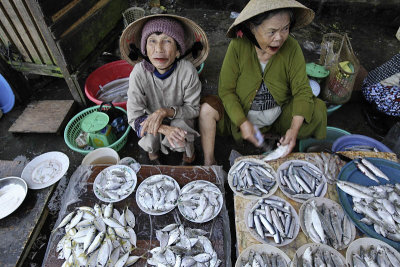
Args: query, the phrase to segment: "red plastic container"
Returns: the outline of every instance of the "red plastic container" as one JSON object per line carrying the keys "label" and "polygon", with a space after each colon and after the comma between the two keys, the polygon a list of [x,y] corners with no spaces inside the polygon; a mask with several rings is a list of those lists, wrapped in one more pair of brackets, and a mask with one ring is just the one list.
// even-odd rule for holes
{"label": "red plastic container", "polygon": [[[122,78],[129,77],[130,74],[133,68],[134,67],[124,60],[118,60],[120,61],[115,61],[104,65],[100,67],[91,73],[86,80],[85,85],[85,93],[88,98],[93,102],[99,106],[102,102],[95,97],[99,89],[99,85],[103,86],[104,85],[114,80]],[[126,110],[126,101],[122,102],[112,103],[116,106],[118,106]]]}

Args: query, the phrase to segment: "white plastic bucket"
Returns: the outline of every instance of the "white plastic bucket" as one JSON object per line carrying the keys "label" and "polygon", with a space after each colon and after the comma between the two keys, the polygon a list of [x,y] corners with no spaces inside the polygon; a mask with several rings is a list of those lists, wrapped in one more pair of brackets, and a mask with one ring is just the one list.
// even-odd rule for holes
{"label": "white plastic bucket", "polygon": [[118,163],[120,159],[119,155],[118,154],[114,149],[107,147],[102,147],[104,148],[99,148],[92,151],[84,157],[81,164],[84,165],[114,165]]}

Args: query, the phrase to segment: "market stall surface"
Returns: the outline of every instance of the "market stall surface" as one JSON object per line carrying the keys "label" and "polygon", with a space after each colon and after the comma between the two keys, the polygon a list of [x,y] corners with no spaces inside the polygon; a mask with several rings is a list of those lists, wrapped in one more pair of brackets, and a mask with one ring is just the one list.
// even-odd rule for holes
{"label": "market stall surface", "polygon": [[[156,230],[161,229],[170,224],[177,223],[195,229],[202,229],[207,231],[207,236],[210,240],[220,260],[225,264],[220,266],[230,266],[230,249],[231,241],[228,216],[226,208],[224,204],[220,213],[213,220],[203,223],[196,223],[186,220],[178,211],[178,207],[163,215],[153,215],[147,214],[140,209],[135,200],[135,194],[137,194],[137,189],[130,196],[121,201],[113,203],[115,208],[121,211],[126,207],[132,210],[136,218],[136,225],[134,229],[137,234],[137,247],[132,251],[132,255],[141,256],[145,258],[150,257],[149,251],[160,244],[156,238]],[[109,165],[85,166],[82,165],[76,170],[71,179],[63,199],[63,203],[59,215],[58,224],[69,213],[73,211],[76,207],[85,206],[93,207],[95,203],[102,204],[107,204],[97,199],[93,191],[93,183],[99,172]],[[224,192],[224,183],[226,176],[221,167],[216,166],[210,167],[157,166],[142,165],[137,175],[139,185],[148,177],[159,174],[167,175],[174,178],[178,183],[181,188],[188,183],[193,181],[204,180],[216,184],[223,194]],[[64,261],[59,259],[56,250],[57,244],[65,233],[60,230],[54,232],[49,241],[43,266],[61,266]],[[146,266],[146,260],[142,259],[134,266]]]}

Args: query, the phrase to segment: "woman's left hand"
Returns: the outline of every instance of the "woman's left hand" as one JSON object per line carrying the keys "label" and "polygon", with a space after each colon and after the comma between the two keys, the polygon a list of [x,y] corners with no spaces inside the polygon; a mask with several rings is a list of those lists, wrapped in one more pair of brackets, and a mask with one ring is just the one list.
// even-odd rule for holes
{"label": "woman's left hand", "polygon": [[296,141],[298,133],[304,120],[304,117],[296,115],[292,119],[291,126],[286,132],[285,136],[284,136],[279,140],[280,145],[288,145],[288,149],[286,154],[281,157],[283,157],[291,153],[296,144]]}
{"label": "woman's left hand", "polygon": [[281,157],[283,157],[287,155],[291,153],[296,144],[297,134],[298,132],[293,129],[289,128],[291,129],[288,129],[285,135],[286,136],[281,137],[281,138],[279,141],[280,145],[288,145],[288,147],[287,154]]}

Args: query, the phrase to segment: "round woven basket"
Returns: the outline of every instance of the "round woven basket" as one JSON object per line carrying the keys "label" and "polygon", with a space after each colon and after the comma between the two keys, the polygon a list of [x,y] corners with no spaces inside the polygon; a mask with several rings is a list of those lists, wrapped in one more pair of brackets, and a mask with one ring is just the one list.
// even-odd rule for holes
{"label": "round woven basket", "polygon": [[[75,151],[85,155],[91,152],[90,150],[85,150],[78,147],[75,140],[81,132],[81,123],[83,119],[88,115],[96,111],[99,111],[99,106],[95,106],[86,109],[75,115],[69,122],[66,127],[64,131],[64,140],[68,147]],[[127,141],[129,132],[131,127],[128,125],[127,129],[121,137],[116,141],[107,147],[114,149],[115,151],[119,151],[122,147],[123,148]],[[102,108],[102,112],[107,110],[111,107],[103,105]],[[122,108],[116,107],[114,108],[118,109],[126,114],[126,111]]]}

